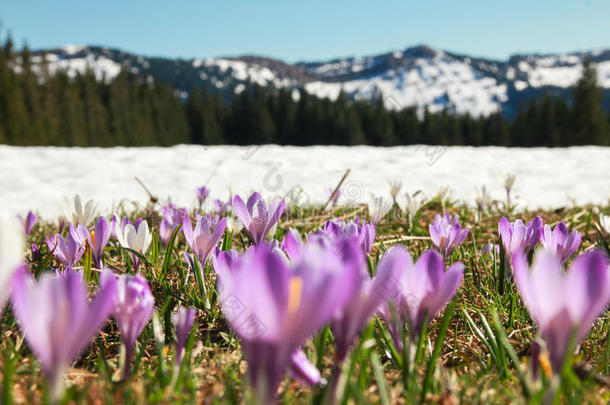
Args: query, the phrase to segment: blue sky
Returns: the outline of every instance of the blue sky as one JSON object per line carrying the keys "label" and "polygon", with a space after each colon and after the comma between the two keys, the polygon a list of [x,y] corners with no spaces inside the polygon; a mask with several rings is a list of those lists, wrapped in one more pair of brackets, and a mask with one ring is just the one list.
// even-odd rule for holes
{"label": "blue sky", "polygon": [[179,0],[175,1],[105,0],[96,1],[76,0],[37,1],[25,0],[4,0],[0,10],[3,35],[9,28],[18,46],[26,39],[31,48],[47,48],[70,44],[97,44],[115,47],[147,55],[190,58],[253,54],[277,57],[288,61],[329,59],[335,57],[369,55],[424,43],[436,48],[474,55],[503,59],[517,52],[561,52],[599,48],[610,48],[610,0],[495,0],[363,1],[357,0],[297,1],[209,1]]}

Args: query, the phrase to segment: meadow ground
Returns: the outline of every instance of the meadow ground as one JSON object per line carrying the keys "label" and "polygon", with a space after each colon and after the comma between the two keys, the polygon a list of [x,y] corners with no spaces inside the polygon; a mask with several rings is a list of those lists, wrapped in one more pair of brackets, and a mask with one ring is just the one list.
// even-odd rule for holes
{"label": "meadow ground", "polygon": [[[607,251],[610,238],[597,224],[600,212],[610,214],[610,206],[583,206],[555,210],[507,212],[504,203],[490,203],[478,209],[437,196],[424,204],[411,221],[396,205],[377,226],[376,238],[368,261],[372,270],[385,250],[396,244],[403,244],[414,258],[433,247],[428,229],[436,214],[444,212],[458,215],[462,226],[470,226],[468,238],[445,262],[461,262],[466,266],[462,285],[448,307],[432,321],[417,346],[417,354],[413,358],[394,349],[383,321],[376,315],[356,340],[336,382],[305,387],[286,376],[279,387],[280,403],[324,403],[330,400],[330,387],[334,387],[336,403],[347,404],[364,403],[403,404],[421,401],[433,403],[535,403],[554,399],[560,403],[607,403],[610,399],[610,316],[605,312],[593,326],[561,380],[552,372],[544,355],[531,356],[532,341],[536,338],[536,329],[511,279],[501,275],[504,267],[499,253],[483,251],[487,243],[499,244],[498,223],[502,216],[528,221],[539,215],[546,224],[566,223],[569,229],[581,231],[583,238],[578,253],[598,248]],[[198,284],[183,255],[187,247],[181,233],[164,249],[159,242],[160,205],[151,203],[137,212],[117,212],[133,218],[145,218],[152,226],[155,236],[140,273],[148,280],[155,299],[155,314],[140,336],[131,377],[126,381],[120,381],[121,351],[116,321],[110,321],[66,373],[67,390],[63,400],[72,403],[242,403],[247,395],[247,363],[240,349],[240,342],[225,322],[216,290],[216,275],[209,262],[203,270],[205,289]],[[14,317],[11,305],[7,305],[1,324],[1,370],[3,403],[37,403],[45,400],[47,391],[39,363],[26,344]],[[323,211],[320,206],[292,207],[284,213],[274,236],[280,241],[290,228],[304,235],[319,228],[326,220],[336,217],[346,220],[358,217],[368,219],[368,207],[354,204]],[[337,367],[332,333],[327,327],[307,342],[305,353],[327,381],[334,381]],[[179,371],[174,370],[175,345],[171,314],[178,305],[197,308],[196,325],[190,335],[183,364]],[[34,274],[60,266],[45,245],[44,238],[60,231],[56,220],[37,223],[27,241],[42,247],[39,254],[27,253],[28,265]],[[112,239],[104,253],[106,266],[120,273],[132,271],[128,252]],[[243,251],[248,242],[246,230],[237,235],[224,234],[222,246]],[[86,256],[79,264],[88,271],[92,261]],[[90,282],[91,292],[96,288],[95,275]],[[531,377],[537,368],[538,379]]]}

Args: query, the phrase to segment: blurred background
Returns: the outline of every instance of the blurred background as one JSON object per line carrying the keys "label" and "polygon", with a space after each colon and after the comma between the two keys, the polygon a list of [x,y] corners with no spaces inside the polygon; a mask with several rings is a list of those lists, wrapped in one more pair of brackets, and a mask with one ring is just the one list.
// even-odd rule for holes
{"label": "blurred background", "polygon": [[610,104],[610,2],[598,0],[462,2],[444,1],[391,1],[376,3],[362,1],[310,2],[295,5],[279,1],[182,2],[120,1],[88,2],[61,0],[4,2],[0,11],[0,145],[135,146],[190,144],[368,145],[383,146],[420,144],[439,145],[558,146],[610,144],[609,108]]}

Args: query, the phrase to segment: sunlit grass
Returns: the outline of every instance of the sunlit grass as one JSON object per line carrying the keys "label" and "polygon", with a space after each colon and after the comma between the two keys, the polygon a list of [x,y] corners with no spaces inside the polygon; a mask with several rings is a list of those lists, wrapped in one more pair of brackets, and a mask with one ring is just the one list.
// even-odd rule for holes
{"label": "sunlit grass", "polygon": [[[432,247],[427,228],[436,214],[444,211],[459,215],[462,225],[472,228],[467,239],[445,262],[461,261],[466,267],[462,284],[449,309],[432,321],[419,345],[419,353],[412,362],[394,348],[383,321],[375,317],[354,345],[339,377],[335,399],[337,403],[384,403],[395,404],[425,401],[444,403],[519,403],[544,401],[546,380],[552,379],[542,367],[540,380],[532,381],[531,341],[536,337],[536,330],[512,282],[508,279],[503,294],[500,287],[501,261],[499,255],[481,253],[487,243],[499,243],[497,225],[502,215],[528,220],[539,214],[550,225],[561,221],[584,234],[579,253],[603,246],[608,236],[595,227],[599,212],[609,213],[609,207],[576,207],[551,211],[507,212],[503,204],[489,204],[479,209],[436,197],[421,207],[411,222],[398,206],[394,207],[377,227],[377,236],[370,257],[373,268],[385,250],[396,244],[403,244],[415,258]],[[209,263],[202,269],[204,277],[199,281],[184,259],[185,241],[178,229],[165,250],[158,239],[159,206],[152,204],[129,213],[132,218],[146,218],[156,234],[141,267],[141,273],[148,281],[156,301],[156,314],[140,336],[131,378],[120,383],[120,343],[116,323],[111,320],[67,373],[68,388],[64,400],[85,403],[241,403],[249,396],[245,376],[247,365],[241,353],[239,340],[225,324],[216,290],[216,276]],[[569,383],[562,386],[564,402],[604,403],[610,400],[610,380],[606,377],[610,369],[610,319],[606,312],[592,328],[574,360],[572,371],[567,376]],[[33,403],[45,401],[46,389],[39,365],[25,343],[9,305],[2,319],[1,364],[4,403]],[[275,236],[279,241],[291,227],[303,234],[314,231],[329,218],[368,217],[366,206],[338,206],[331,210],[323,210],[319,207],[292,207],[283,217]],[[174,370],[175,345],[171,314],[178,305],[198,308],[196,324],[188,342],[182,370]],[[336,367],[331,332],[327,327],[310,340],[304,352],[321,371],[324,378],[331,379]],[[41,247],[41,255],[35,259],[28,251],[28,263],[35,274],[59,265],[44,243],[44,238],[59,231],[57,222],[39,222],[27,240]],[[332,397],[327,384],[307,389],[286,377],[280,387],[279,399],[287,403],[323,403]],[[112,240],[104,253],[106,266],[119,272],[133,272],[128,252]],[[223,251],[231,247],[241,251],[248,243],[247,233],[233,235],[227,232],[222,242]],[[96,277],[91,277],[91,292],[96,288]],[[90,266],[84,258],[80,266]]]}

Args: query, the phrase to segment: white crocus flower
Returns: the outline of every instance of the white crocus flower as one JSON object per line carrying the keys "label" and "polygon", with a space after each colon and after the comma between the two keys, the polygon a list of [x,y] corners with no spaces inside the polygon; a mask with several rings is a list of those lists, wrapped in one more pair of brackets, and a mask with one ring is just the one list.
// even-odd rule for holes
{"label": "white crocus flower", "polygon": [[25,236],[23,227],[15,217],[2,213],[0,216],[0,312],[9,294],[10,281],[15,270],[23,263],[24,257]]}
{"label": "white crocus flower", "polygon": [[87,226],[96,218],[97,206],[93,200],[89,200],[83,206],[80,195],[75,195],[72,201],[67,198],[64,198],[63,210],[66,218],[71,224],[75,226],[80,224],[86,226]]}
{"label": "white crocus flower", "polygon": [[377,197],[372,193],[368,204],[368,208],[371,221],[374,224],[378,224],[388,213],[392,207],[392,202],[383,199],[383,197]]}
{"label": "white crocus flower", "polygon": [[145,255],[152,241],[152,235],[149,229],[146,221],[142,221],[138,226],[137,231],[133,224],[127,224],[122,232],[120,226],[116,226],[117,238],[121,246],[138,252]]}
{"label": "white crocus flower", "polygon": [[600,213],[599,220],[600,227],[607,233],[610,234],[610,216],[605,215],[602,213]]}
{"label": "white crocus flower", "polygon": [[405,193],[406,204],[405,209],[405,213],[409,218],[412,222],[415,215],[426,201],[425,197],[420,193],[416,193],[412,195]]}
{"label": "white crocus flower", "polygon": [[477,191],[477,195],[475,199],[475,201],[479,210],[481,210],[486,209],[489,205],[491,201],[491,197],[487,190],[484,184],[480,190],[481,191]]}
{"label": "white crocus flower", "polygon": [[509,194],[516,180],[516,175],[514,174],[507,174],[504,179],[504,187],[506,190]]}
{"label": "white crocus flower", "polygon": [[235,235],[236,235],[241,232],[243,228],[243,224],[238,219],[233,217],[227,216],[226,219],[226,228]]}
{"label": "white crocus flower", "polygon": [[390,190],[390,194],[395,204],[397,201],[397,197],[400,191],[402,186],[402,182],[398,181],[389,181]]}

